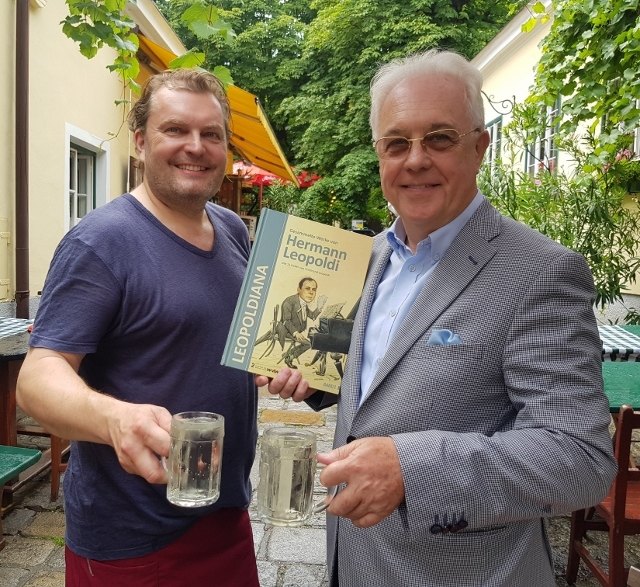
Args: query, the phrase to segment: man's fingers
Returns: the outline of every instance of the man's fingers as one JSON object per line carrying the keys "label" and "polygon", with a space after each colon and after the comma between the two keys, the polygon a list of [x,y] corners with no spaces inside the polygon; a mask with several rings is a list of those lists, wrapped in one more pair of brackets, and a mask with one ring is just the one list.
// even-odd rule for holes
{"label": "man's fingers", "polygon": [[261,387],[269,385],[271,379],[266,376],[262,375],[254,375],[254,380],[257,387]]}
{"label": "man's fingers", "polygon": [[332,501],[327,510],[332,514],[350,519],[357,527],[367,527],[376,524],[388,516],[404,500],[404,484],[393,440],[386,436],[359,439],[325,454],[318,454],[318,462],[325,465],[320,477],[321,483],[326,486],[346,485]]}
{"label": "man's fingers", "polygon": [[367,528],[373,526],[381,521],[387,516],[381,516],[370,514],[366,514],[365,516],[351,520],[354,525],[359,528]]}
{"label": "man's fingers", "polygon": [[349,519],[358,527],[364,528],[372,526],[378,523],[388,516],[395,508],[385,503],[384,500],[376,499],[371,499],[367,492],[357,487],[346,485],[331,501],[327,509],[328,512],[334,515]]}
{"label": "man's fingers", "polygon": [[268,390],[272,395],[278,395],[284,399],[291,399],[297,402],[302,401],[311,395],[315,391],[310,388],[308,382],[303,377],[300,371],[286,367],[280,370],[274,378],[269,381]]}
{"label": "man's fingers", "polygon": [[145,451],[138,454],[135,460],[131,460],[127,458],[123,458],[120,462],[124,470],[129,473],[138,475],[142,477],[148,482],[152,484],[166,484],[168,481],[168,474],[162,464],[161,460],[151,451]]}
{"label": "man's fingers", "polygon": [[390,512],[376,510],[376,504],[371,503],[362,492],[347,486],[339,492],[331,501],[327,509],[328,512],[334,515],[349,519],[358,527],[368,527],[376,524],[386,517]]}
{"label": "man's fingers", "polygon": [[287,399],[291,397],[296,390],[298,385],[302,380],[302,374],[297,370],[286,367],[279,371],[269,384],[269,389],[270,393],[281,396],[282,398]]}
{"label": "man's fingers", "polygon": [[318,453],[317,458],[318,462],[325,465],[332,464],[349,457],[360,441],[357,440],[352,443],[341,446],[327,453]]}

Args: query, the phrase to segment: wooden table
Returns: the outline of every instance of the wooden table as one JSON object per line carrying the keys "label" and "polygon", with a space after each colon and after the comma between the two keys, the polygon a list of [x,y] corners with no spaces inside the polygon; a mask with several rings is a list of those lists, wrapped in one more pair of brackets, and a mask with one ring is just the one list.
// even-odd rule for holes
{"label": "wooden table", "polygon": [[16,413],[16,386],[17,376],[28,347],[29,334],[25,332],[0,338],[0,444],[4,445],[15,446],[17,442]]}
{"label": "wooden table", "polygon": [[636,410],[640,409],[640,362],[608,362],[606,361],[602,363],[602,369],[604,384],[604,389],[609,401],[611,413],[617,413],[622,405],[626,404],[631,406]]}
{"label": "wooden table", "polygon": [[[16,396],[16,384],[19,371],[28,348],[29,333],[25,332],[0,337],[0,445],[17,446],[17,439],[18,433],[23,433],[35,435],[48,435],[41,427],[33,426],[18,430],[16,416],[17,411]],[[38,461],[20,474],[19,478],[5,485],[0,508],[0,514],[3,514],[12,507],[14,493],[28,481],[51,465],[51,450],[44,450]]]}

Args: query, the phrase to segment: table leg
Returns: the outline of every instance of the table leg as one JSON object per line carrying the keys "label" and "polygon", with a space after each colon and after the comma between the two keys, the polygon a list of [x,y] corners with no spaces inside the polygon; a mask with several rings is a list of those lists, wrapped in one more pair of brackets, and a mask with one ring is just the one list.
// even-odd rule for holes
{"label": "table leg", "polygon": [[22,361],[12,361],[0,362],[0,444],[11,446],[15,446],[17,442],[16,415],[17,408],[16,399],[16,384],[18,374]]}

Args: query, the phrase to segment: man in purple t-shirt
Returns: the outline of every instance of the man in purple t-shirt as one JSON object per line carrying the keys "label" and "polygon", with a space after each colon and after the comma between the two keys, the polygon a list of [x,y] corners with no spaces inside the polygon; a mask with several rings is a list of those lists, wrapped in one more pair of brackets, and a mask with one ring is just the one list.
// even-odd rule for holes
{"label": "man in purple t-shirt", "polygon": [[[152,76],[130,114],[129,123],[144,170],[143,184],[88,215],[62,239],[51,262],[27,355],[18,380],[18,404],[52,433],[74,441],[64,483],[66,527],[66,583],[67,587],[146,585],[150,577],[166,586],[215,584],[236,587],[258,587],[258,581],[248,509],[251,493],[249,474],[255,454],[257,393],[252,375],[219,365],[249,253],[247,230],[237,215],[208,201],[219,189],[225,173],[229,132],[229,105],[219,81],[206,71],[178,70]],[[206,508],[181,508],[168,502],[165,495],[167,477],[159,457],[168,455],[171,414],[189,410],[217,412],[226,418],[220,499]],[[302,385],[297,375],[288,386]]]}

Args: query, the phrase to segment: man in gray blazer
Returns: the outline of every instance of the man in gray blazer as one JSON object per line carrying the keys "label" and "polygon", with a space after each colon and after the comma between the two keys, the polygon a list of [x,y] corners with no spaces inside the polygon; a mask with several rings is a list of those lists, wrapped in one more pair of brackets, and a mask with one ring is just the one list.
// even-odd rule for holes
{"label": "man in gray blazer", "polygon": [[[593,311],[594,285],[586,260],[535,231],[499,214],[477,189],[476,176],[490,138],[484,126],[480,73],[463,58],[451,52],[430,51],[382,66],[372,82],[371,127],[379,160],[382,191],[399,216],[394,224],[376,239],[367,279],[356,320],[340,396],[334,450],[318,458],[326,467],[321,476],[322,484],[342,487],[328,508],[328,561],[332,587],[552,587],[555,582],[544,518],[598,503],[606,494],[616,472],[608,426],[610,418],[601,378],[601,346]],[[297,374],[284,372],[271,382],[270,391],[302,401],[311,393]]]}

